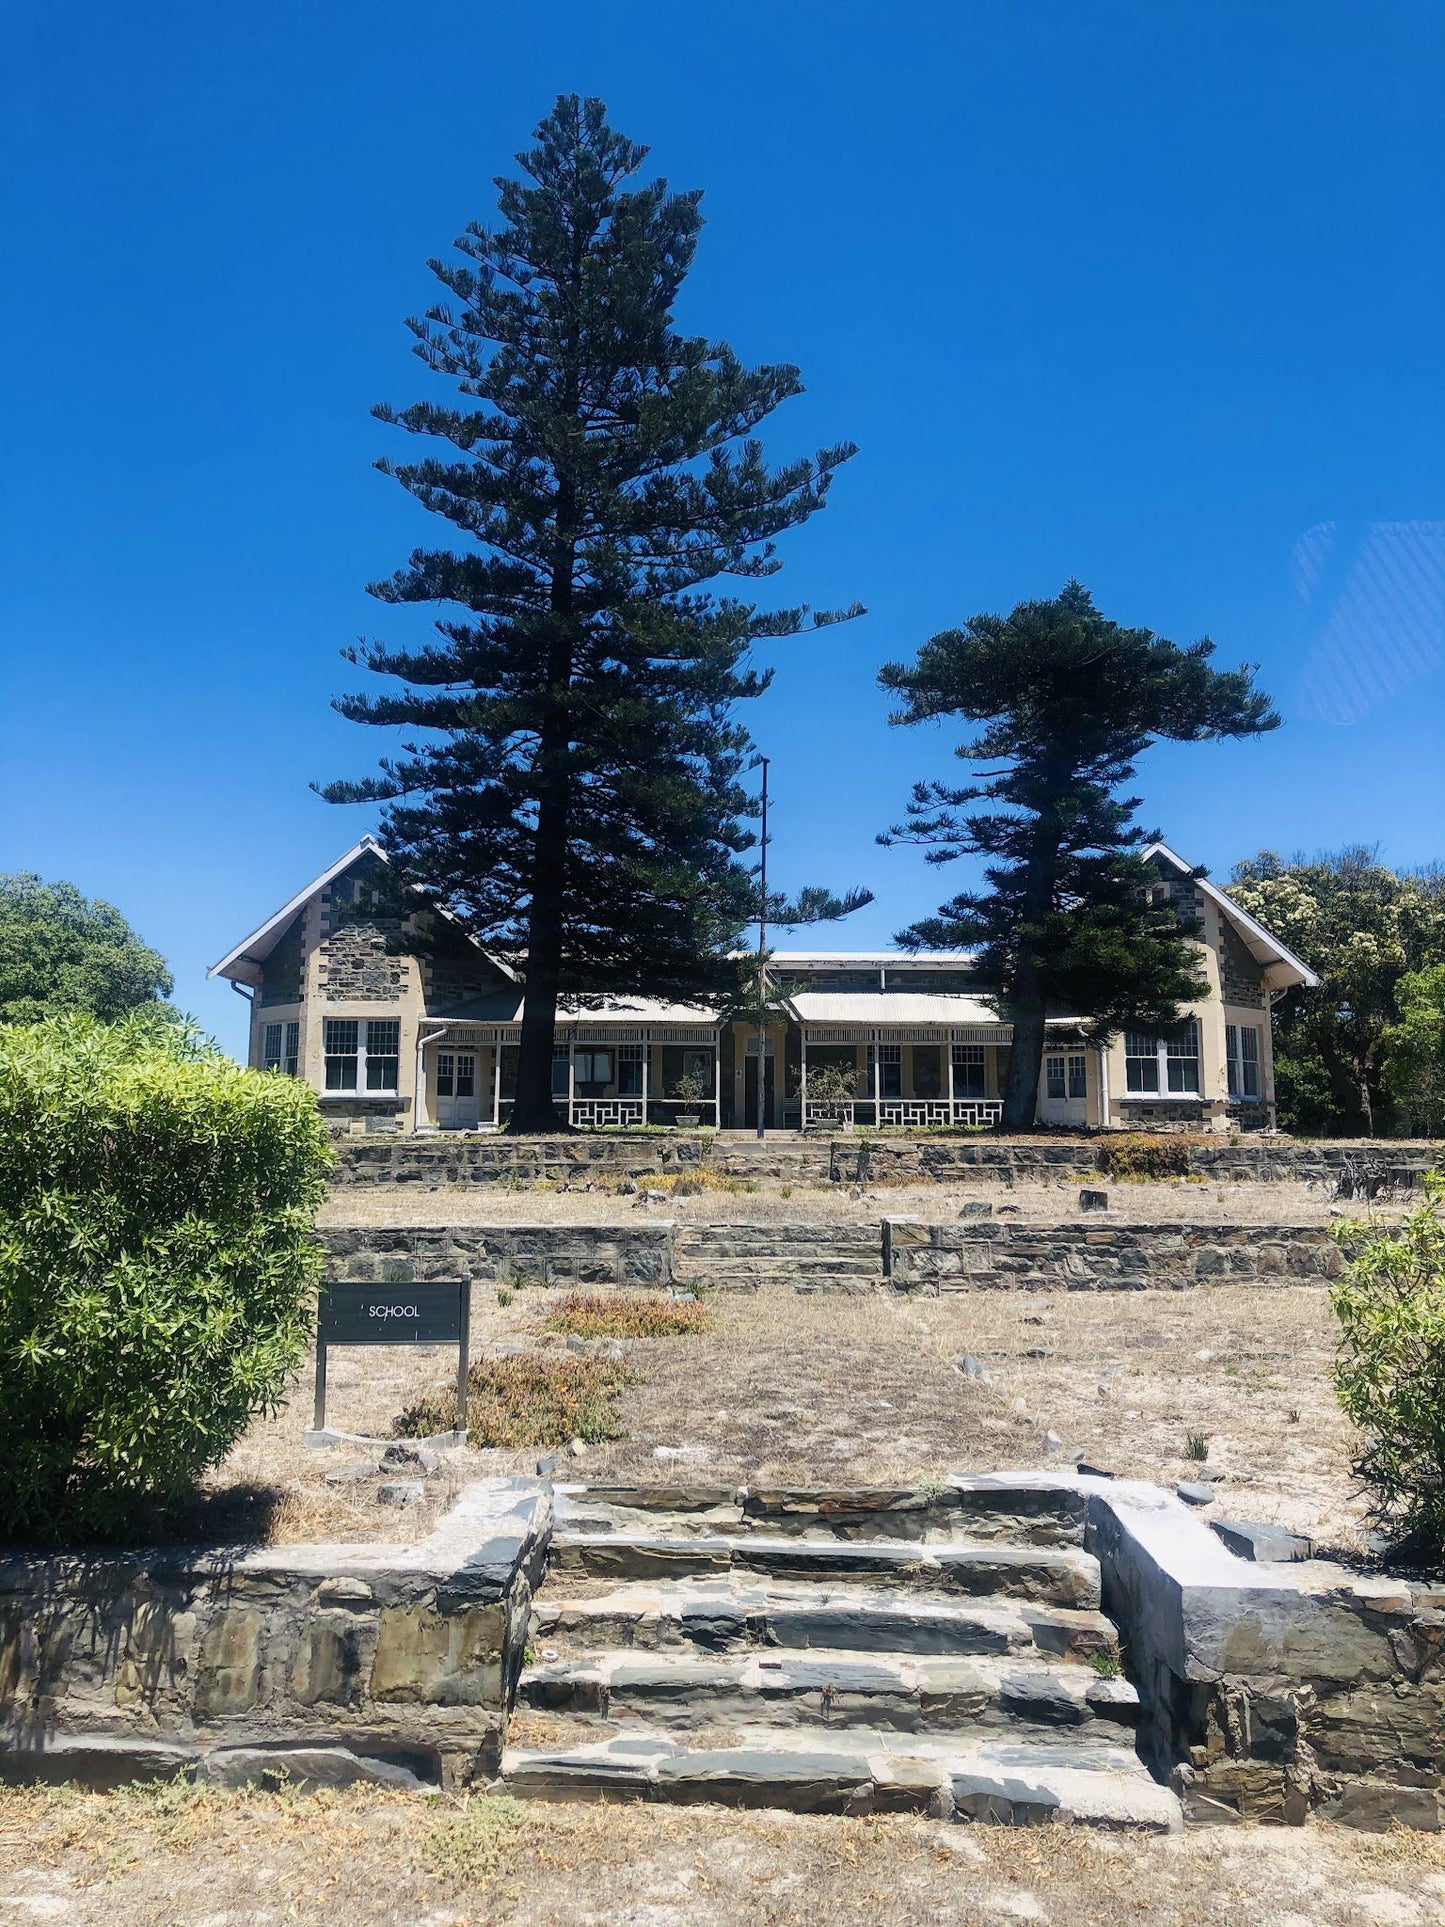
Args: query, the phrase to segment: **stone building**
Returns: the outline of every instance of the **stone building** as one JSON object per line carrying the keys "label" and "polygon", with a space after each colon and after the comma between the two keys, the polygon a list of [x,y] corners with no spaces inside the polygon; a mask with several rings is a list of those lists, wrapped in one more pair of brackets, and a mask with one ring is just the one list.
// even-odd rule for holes
{"label": "stone building", "polygon": [[[782,997],[763,1037],[704,1008],[634,998],[602,1000],[559,1019],[553,1089],[574,1124],[595,1128],[664,1125],[754,1128],[760,1084],[772,1127],[822,1129],[988,1126],[999,1116],[1012,1030],[983,997],[966,953],[775,951],[770,974]],[[211,968],[250,1000],[250,1064],[306,1078],[335,1124],[357,1130],[496,1129],[506,1121],[514,1090],[524,988],[519,972],[429,905],[398,905],[381,845],[367,836]],[[1319,983],[1311,969],[1165,844],[1148,849],[1160,882],[1196,920],[1206,992],[1171,1034],[1124,1033],[1100,1048],[1066,1012],[1051,1017],[1037,1106],[1040,1123],[1099,1128],[1267,1129],[1275,1120],[1270,1000],[1288,987]]]}

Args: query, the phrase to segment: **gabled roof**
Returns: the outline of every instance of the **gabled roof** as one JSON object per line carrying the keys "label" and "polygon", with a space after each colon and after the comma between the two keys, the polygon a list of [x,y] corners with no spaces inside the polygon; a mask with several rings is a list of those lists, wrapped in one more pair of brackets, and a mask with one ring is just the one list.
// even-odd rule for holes
{"label": "gabled roof", "polygon": [[[390,859],[384,847],[369,833],[279,909],[271,918],[254,930],[207,971],[208,979],[221,976],[235,982],[257,985],[261,980],[263,965],[296,916],[309,901],[364,856],[372,856],[389,865]],[[515,982],[516,972],[489,952],[458,924],[459,930],[504,977]],[[455,924],[459,921],[443,906],[435,903],[431,906]],[[426,896],[419,886],[413,885],[418,894]]]}
{"label": "gabled roof", "polygon": [[1206,878],[1195,875],[1193,866],[1163,842],[1154,842],[1140,853],[1147,859],[1159,857],[1184,874],[1192,876],[1197,889],[1216,906],[1232,925],[1256,962],[1267,970],[1271,989],[1298,985],[1305,988],[1319,988],[1321,977],[1221,890]]}

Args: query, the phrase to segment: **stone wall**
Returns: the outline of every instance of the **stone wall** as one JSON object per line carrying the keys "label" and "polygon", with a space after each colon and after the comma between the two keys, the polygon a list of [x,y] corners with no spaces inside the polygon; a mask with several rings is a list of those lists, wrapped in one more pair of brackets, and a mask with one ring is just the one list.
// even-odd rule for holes
{"label": "stone wall", "polygon": [[534,1481],[492,1479],[470,1485],[430,1537],[415,1547],[299,1545],[239,1553],[222,1549],[7,1556],[0,1560],[0,1778],[80,1779],[105,1785],[184,1772],[234,1785],[286,1770],[297,1781],[332,1784],[370,1778],[404,1787],[465,1785],[496,1773],[509,1703],[523,1656],[532,1588],[539,1580],[550,1532],[551,1489]]}
{"label": "stone wall", "polygon": [[[769,1138],[760,1144],[751,1134],[611,1133],[532,1139],[446,1133],[385,1144],[342,1146],[332,1185],[397,1184],[423,1189],[457,1185],[500,1185],[521,1188],[541,1182],[576,1184],[704,1166],[741,1180],[879,1185],[914,1183],[1008,1183],[1097,1178],[1107,1137],[1038,1136],[1014,1141],[978,1136],[879,1134]],[[1291,1181],[1320,1184],[1347,1196],[1415,1185],[1440,1154],[1431,1143],[1302,1141],[1255,1135],[1243,1141],[1213,1141],[1189,1147],[1190,1170],[1210,1181],[1248,1183]]]}
{"label": "stone wall", "polygon": [[1141,1748],[1157,1772],[1170,1774],[1191,1820],[1301,1823],[1313,1813],[1375,1831],[1397,1825],[1439,1831],[1445,1778],[1445,1588],[1320,1565],[1258,1565],[1237,1559],[1202,1522],[1157,1487],[1084,1478],[1090,1509],[1086,1544],[1101,1560],[1105,1609],[1119,1623],[1145,1711]]}
{"label": "stone wall", "polygon": [[475,1280],[550,1285],[668,1286],[673,1280],[673,1224],[662,1220],[633,1225],[449,1226],[415,1229],[335,1227],[320,1233],[327,1253],[326,1276],[355,1281],[406,1282],[455,1277],[468,1270]]}
{"label": "stone wall", "polygon": [[1333,1277],[1340,1271],[1341,1255],[1326,1227],[1157,1223],[1100,1226],[1087,1220],[1068,1224],[969,1222],[928,1223],[916,1218],[888,1218],[883,1223],[885,1281],[895,1289],[933,1295],[943,1291],[996,1288],[1093,1290],[1180,1289],[1216,1282],[1295,1283]]}
{"label": "stone wall", "polygon": [[323,939],[320,952],[319,983],[322,996],[329,1002],[369,1001],[388,1004],[401,1002],[407,978],[408,958],[393,947],[401,930],[399,920],[358,919],[344,923]]}
{"label": "stone wall", "polygon": [[288,929],[275,945],[262,966],[262,982],[259,998],[260,1006],[301,1003],[304,995],[305,953],[305,924],[306,912],[299,911]]}

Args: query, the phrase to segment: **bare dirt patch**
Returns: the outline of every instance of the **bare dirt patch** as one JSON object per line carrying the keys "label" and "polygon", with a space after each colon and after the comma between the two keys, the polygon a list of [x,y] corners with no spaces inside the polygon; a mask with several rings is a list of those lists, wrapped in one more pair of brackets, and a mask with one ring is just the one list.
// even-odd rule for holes
{"label": "bare dirt patch", "polygon": [[0,1788],[0,1919],[89,1927],[274,1927],[286,1922],[347,1922],[349,1927],[612,1927],[924,1927],[995,1927],[1017,1921],[1081,1927],[1434,1927],[1445,1908],[1445,1840],[1423,1835],[1364,1836],[1318,1823],[1298,1832],[1243,1827],[1153,1840],[1055,1829],[963,1827],[914,1818],[835,1819],[691,1808],[407,1800],[364,1790],[332,1795],[215,1793],[173,1788],[102,1795]]}

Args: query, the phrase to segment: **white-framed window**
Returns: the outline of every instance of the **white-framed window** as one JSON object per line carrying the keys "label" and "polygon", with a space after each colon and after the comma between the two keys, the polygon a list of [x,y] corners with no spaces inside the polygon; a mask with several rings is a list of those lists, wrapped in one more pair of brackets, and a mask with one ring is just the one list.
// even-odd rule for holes
{"label": "white-framed window", "polygon": [[[573,1069],[574,1087],[593,1086],[607,1087],[614,1083],[614,1051],[612,1047],[590,1044],[575,1050],[573,1054]],[[589,1094],[596,1095],[601,1093],[595,1090]]]}
{"label": "white-framed window", "polygon": [[1047,1099],[1064,1100],[1066,1093],[1066,1057],[1062,1054],[1045,1056],[1045,1084]]}
{"label": "white-framed window", "polygon": [[642,1096],[644,1079],[644,1063],[647,1047],[641,1043],[621,1043],[617,1049],[618,1066],[617,1087],[619,1095]]}
{"label": "white-framed window", "polygon": [[295,1076],[299,1074],[299,1021],[266,1023],[263,1035],[263,1066],[265,1070]]}
{"label": "white-framed window", "polygon": [[986,1094],[986,1079],[984,1046],[979,1044],[953,1043],[952,1048],[953,1086],[955,1098],[983,1098]]}
{"label": "white-framed window", "polygon": [[1226,1044],[1228,1093],[1233,1099],[1258,1100],[1262,1094],[1261,1069],[1260,1030],[1258,1026],[1228,1024],[1226,1028]]}
{"label": "white-framed window", "polygon": [[[902,1045],[885,1043],[870,1047],[870,1060],[876,1056],[879,1095],[884,1098],[897,1098],[902,1096]],[[872,1080],[873,1065],[870,1061],[870,1084]]]}
{"label": "white-framed window", "polygon": [[1083,1099],[1087,1097],[1087,1069],[1086,1058],[1083,1053],[1070,1053],[1067,1057],[1067,1094],[1070,1099]]}
{"label": "white-framed window", "polygon": [[571,1061],[570,1045],[554,1043],[551,1072],[551,1092],[553,1097],[565,1099],[569,1096],[569,1068]]}
{"label": "white-framed window", "polygon": [[1046,1096],[1051,1099],[1081,1099],[1087,1096],[1086,1058],[1083,1053],[1059,1053],[1045,1056],[1045,1082]]}
{"label": "white-framed window", "polygon": [[1200,1090],[1199,1033],[1197,1021],[1191,1019],[1166,1036],[1129,1031],[1125,1039],[1126,1087],[1130,1093],[1198,1094]]}
{"label": "white-framed window", "polygon": [[396,1019],[348,1019],[326,1018],[324,1030],[325,1089],[331,1092],[366,1091],[372,1093],[395,1093],[399,1087],[400,1047],[400,1021]]}
{"label": "white-framed window", "polygon": [[474,1053],[439,1052],[436,1061],[436,1094],[440,1097],[470,1098],[475,1094],[476,1058]]}

